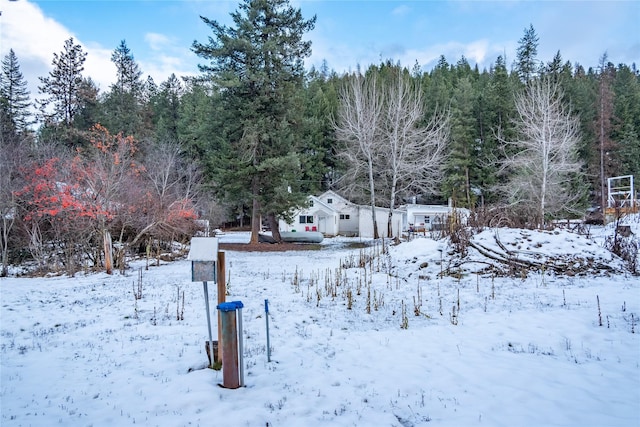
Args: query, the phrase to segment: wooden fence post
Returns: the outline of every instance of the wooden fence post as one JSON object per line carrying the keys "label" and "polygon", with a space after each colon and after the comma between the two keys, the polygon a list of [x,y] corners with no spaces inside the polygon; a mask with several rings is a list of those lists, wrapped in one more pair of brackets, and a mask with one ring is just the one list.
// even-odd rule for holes
{"label": "wooden fence post", "polygon": [[[217,256],[217,283],[218,305],[226,301],[226,276],[225,255],[225,251],[218,251]],[[218,355],[218,360],[222,362],[222,351],[223,347],[222,340],[222,334],[221,315],[218,309]]]}

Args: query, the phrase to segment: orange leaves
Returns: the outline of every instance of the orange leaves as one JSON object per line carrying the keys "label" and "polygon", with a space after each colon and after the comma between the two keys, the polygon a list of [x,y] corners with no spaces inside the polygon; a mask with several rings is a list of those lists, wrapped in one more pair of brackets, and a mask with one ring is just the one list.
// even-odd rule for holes
{"label": "orange leaves", "polygon": [[114,164],[119,164],[121,157],[125,156],[129,157],[134,155],[138,150],[136,140],[131,136],[124,137],[121,132],[114,136],[103,126],[99,124],[95,124],[91,129],[91,134],[90,141],[92,146],[99,152],[112,155]]}
{"label": "orange leaves", "polygon": [[143,166],[141,155],[137,151],[137,143],[133,138],[110,134],[106,128],[96,124],[92,130],[91,145],[73,153],[73,158],[63,159],[56,157],[34,163],[22,169],[25,185],[16,193],[22,210],[21,216],[28,229],[37,228],[42,231],[42,240],[47,241],[58,241],[62,239],[88,239],[107,228],[118,227],[121,236],[150,236],[154,238],[168,239],[190,236],[193,232],[198,214],[186,188],[182,188],[185,175],[176,153],[170,152],[171,156],[152,156],[163,147],[152,146],[144,159],[147,163]]}
{"label": "orange leaves", "polygon": [[171,204],[168,209],[167,216],[167,222],[172,223],[182,221],[192,221],[198,218],[197,214],[190,199],[182,199],[184,200],[179,200]]}
{"label": "orange leaves", "polygon": [[25,212],[24,220],[28,222],[37,221],[44,218],[63,217],[72,222],[78,218],[109,218],[112,214],[101,206],[91,194],[82,188],[81,182],[77,180],[83,176],[74,162],[64,162],[57,158],[51,158],[40,164],[33,165],[33,173],[29,173],[28,167],[23,168],[24,177],[27,182],[25,186],[14,194],[21,200]]}

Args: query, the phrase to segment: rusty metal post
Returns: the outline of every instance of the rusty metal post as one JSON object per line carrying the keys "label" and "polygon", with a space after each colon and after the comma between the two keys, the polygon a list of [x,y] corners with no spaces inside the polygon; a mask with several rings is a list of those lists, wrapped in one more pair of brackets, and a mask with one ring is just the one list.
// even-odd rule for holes
{"label": "rusty metal post", "polygon": [[268,303],[268,299],[265,299],[264,306],[265,304],[265,310],[266,328],[266,332],[267,354],[267,362],[271,362],[270,344],[269,329],[269,314]]}
{"label": "rusty metal post", "polygon": [[241,384],[240,381],[238,365],[238,338],[236,322],[236,310],[238,307],[236,303],[232,302],[228,303],[223,303],[217,306],[221,317],[222,329],[222,353],[223,375],[223,387],[232,389],[239,388]]}
{"label": "rusty metal post", "polygon": [[244,352],[243,333],[242,310],[243,304],[239,301],[235,301],[237,309],[237,317],[238,339],[238,348],[239,370],[239,383],[242,388],[245,384],[244,383],[244,367],[243,356]]}
{"label": "rusty metal post", "polygon": [[[217,251],[217,265],[216,263],[217,270],[217,282],[218,306],[226,301],[226,278],[225,255],[225,251]],[[220,312],[218,312],[218,360],[222,362],[223,335],[222,333],[221,316]]]}
{"label": "rusty metal post", "polygon": [[206,312],[209,340],[207,343],[207,348],[209,352],[210,358],[210,368],[212,368],[214,364],[214,357],[213,348],[214,344],[212,338],[212,332],[210,316],[210,311],[208,289],[208,285],[206,280],[203,283]]}

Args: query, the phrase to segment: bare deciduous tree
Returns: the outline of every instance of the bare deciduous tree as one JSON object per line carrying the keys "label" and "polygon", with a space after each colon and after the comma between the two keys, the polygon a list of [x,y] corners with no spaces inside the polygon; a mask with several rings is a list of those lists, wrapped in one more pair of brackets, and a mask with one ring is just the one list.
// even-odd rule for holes
{"label": "bare deciduous tree", "polygon": [[178,175],[177,166],[179,163],[181,149],[178,144],[170,143],[164,144],[155,144],[149,148],[149,153],[146,155],[145,164],[150,168],[146,170],[146,174],[158,198],[160,206],[163,208],[169,203],[174,200],[176,193],[181,193],[180,186],[182,176]]}
{"label": "bare deciduous tree", "polygon": [[18,170],[19,158],[19,154],[23,151],[18,144],[13,144],[5,140],[4,134],[0,131],[0,250],[1,256],[0,277],[4,277],[8,275],[9,251],[9,242],[12,234],[12,230],[16,220],[17,210],[17,203],[15,193],[16,185],[16,171]]}
{"label": "bare deciduous tree", "polygon": [[189,234],[195,226],[193,219],[195,219],[195,209],[193,202],[198,193],[201,179],[201,174],[196,164],[186,161],[182,154],[182,148],[178,143],[167,142],[148,147],[148,152],[144,159],[145,171],[144,175],[146,179],[143,185],[149,189],[146,196],[148,205],[144,218],[145,224],[141,224],[140,231],[133,241],[135,243],[145,235],[150,234],[160,237],[170,238],[180,235]]}
{"label": "bare deciduous tree", "polygon": [[442,167],[444,163],[445,149],[449,134],[449,121],[447,115],[435,113],[426,125],[422,124],[424,116],[424,105],[419,85],[411,80],[402,69],[396,68],[391,84],[385,91],[385,114],[382,149],[385,154],[385,170],[388,177],[389,193],[388,236],[392,236],[392,218],[396,198],[398,194],[411,189],[421,192],[435,192],[442,177]]}
{"label": "bare deciduous tree", "polygon": [[[112,239],[108,224],[113,220],[113,211],[121,210],[122,201],[126,196],[126,192],[130,187],[133,176],[140,172],[140,166],[134,161],[134,156],[138,149],[136,140],[130,136],[125,137],[121,134],[113,135],[103,126],[96,124],[91,130],[91,146],[84,160],[85,164],[84,184],[89,191],[94,194],[97,202],[103,206],[105,212],[110,212],[109,215],[100,215],[96,218],[97,226],[102,235],[104,250],[104,263],[107,274],[111,274],[113,267],[113,250]],[[122,232],[119,242],[122,243]],[[116,215],[120,221],[121,216],[117,214]]]}
{"label": "bare deciduous tree", "polygon": [[374,239],[379,237],[375,212],[376,197],[382,194],[390,199],[387,229],[387,236],[392,236],[393,213],[396,199],[400,193],[410,190],[422,192],[435,190],[442,176],[442,169],[449,129],[448,116],[440,113],[434,114],[426,125],[424,123],[424,105],[420,88],[400,67],[393,69],[393,73],[387,84],[379,84],[375,71],[363,77],[359,72],[351,76],[340,95],[340,106],[336,128],[337,139],[345,143],[345,149],[341,156],[350,167],[346,178],[353,183],[350,187],[355,188],[362,182],[367,182],[365,189],[369,196],[374,230]]}
{"label": "bare deciduous tree", "polygon": [[523,207],[529,211],[529,215],[540,225],[544,224],[546,215],[552,215],[573,209],[581,195],[571,189],[571,178],[580,172],[581,164],[578,160],[577,147],[579,140],[579,123],[570,110],[563,102],[563,92],[558,83],[546,78],[531,80],[525,91],[516,96],[517,117],[515,123],[519,139],[512,141],[502,141],[506,147],[513,146],[515,154],[505,158],[502,168],[510,173],[510,179],[501,189],[505,192],[511,204]]}
{"label": "bare deciduous tree", "polygon": [[379,237],[375,212],[375,180],[380,171],[378,169],[381,142],[380,131],[381,127],[383,98],[377,83],[375,74],[365,77],[359,71],[347,78],[347,82],[340,92],[340,104],[337,120],[335,127],[337,139],[345,144],[341,157],[351,166],[347,176],[357,183],[363,176],[367,179],[374,233],[374,239]]}

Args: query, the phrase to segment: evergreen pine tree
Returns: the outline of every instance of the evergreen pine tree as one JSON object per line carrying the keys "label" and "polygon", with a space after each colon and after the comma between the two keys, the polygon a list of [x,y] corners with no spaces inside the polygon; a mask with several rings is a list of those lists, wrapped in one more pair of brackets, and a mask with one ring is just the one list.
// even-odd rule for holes
{"label": "evergreen pine tree", "polygon": [[180,101],[183,91],[184,90],[181,83],[173,73],[165,82],[161,83],[158,93],[153,97],[155,132],[157,142],[178,142],[178,128]]}
{"label": "evergreen pine tree", "polygon": [[140,116],[142,132],[141,138],[149,136],[155,136],[156,120],[154,116],[155,114],[155,104],[158,94],[158,87],[151,76],[147,76],[147,78],[143,85],[140,98],[141,108]]}
{"label": "evergreen pine tree", "polygon": [[612,137],[617,143],[617,150],[614,154],[614,163],[617,167],[611,172],[616,175],[635,175],[636,188],[640,188],[640,73],[621,63],[616,69],[612,85],[614,96],[613,106],[614,110],[614,125],[612,131]]}
{"label": "evergreen pine tree", "polygon": [[479,140],[473,113],[474,100],[473,88],[468,77],[464,77],[458,82],[453,94],[451,109],[451,141],[450,154],[447,164],[447,177],[445,181],[445,194],[451,197],[457,206],[473,207],[475,200],[473,196],[471,182],[476,162],[475,158],[479,148]]}
{"label": "evergreen pine tree", "polygon": [[49,76],[39,78],[42,84],[39,88],[40,93],[49,96],[40,102],[40,110],[45,120],[45,124],[61,124],[67,127],[71,126],[76,114],[82,106],[81,88],[83,80],[82,73],[87,54],[83,51],[81,46],[74,43],[74,39],[70,38],[64,42],[64,50],[59,54],[54,53],[54,57],[52,61],[53,70],[49,72]]}
{"label": "evergreen pine tree", "polygon": [[426,116],[432,116],[437,110],[448,109],[451,101],[454,83],[454,79],[451,67],[444,56],[440,56],[439,60],[437,64],[430,74],[429,82],[425,90],[425,99],[427,103]]}
{"label": "evergreen pine tree", "polygon": [[514,88],[517,84],[517,77],[513,72],[510,76],[507,70],[505,60],[502,56],[498,56],[491,70],[485,99],[487,114],[484,125],[487,129],[483,133],[478,161],[480,166],[478,183],[485,203],[493,203],[498,200],[495,188],[497,184],[497,173],[504,158],[504,152],[501,140],[512,140],[515,136],[513,121],[515,115]]}
{"label": "evergreen pine tree", "polygon": [[74,119],[74,128],[80,131],[89,131],[96,123],[100,123],[102,118],[102,113],[100,99],[99,100],[100,92],[96,83],[89,77],[84,79],[81,84],[79,90],[80,97],[82,101],[81,105]]}
{"label": "evergreen pine tree", "polygon": [[9,52],[3,59],[2,64],[2,72],[0,75],[0,117],[2,128],[2,133],[9,132],[14,132],[18,134],[24,134],[32,123],[31,118],[32,114],[30,110],[31,104],[27,83],[21,72],[17,57],[11,48]]}
{"label": "evergreen pine tree", "polygon": [[336,144],[332,121],[337,108],[338,98],[336,86],[337,76],[312,70],[309,74],[307,84],[303,92],[304,106],[303,136],[301,140],[301,148],[302,180],[301,191],[312,194],[316,194],[330,188],[335,179],[336,163],[334,148]]}
{"label": "evergreen pine tree", "polygon": [[209,180],[213,180],[215,170],[218,163],[215,158],[221,149],[214,141],[222,137],[224,133],[223,124],[223,110],[220,106],[220,94],[216,91],[212,91],[210,82],[205,82],[198,79],[189,79],[180,103],[178,127],[178,140],[185,148],[191,157],[200,161],[204,167],[205,173]]}
{"label": "evergreen pine tree", "polygon": [[616,167],[614,155],[617,148],[615,142],[612,138],[612,123],[614,111],[614,94],[612,88],[612,81],[615,73],[615,69],[612,63],[608,62],[606,52],[600,59],[598,82],[597,107],[596,130],[599,166],[599,199],[601,208],[604,209],[607,205],[607,192],[606,185],[608,177],[615,176],[614,168]]}
{"label": "evergreen pine tree", "polygon": [[537,52],[539,39],[532,24],[530,24],[529,28],[525,28],[523,37],[519,41],[519,45],[517,49],[516,56],[517,58],[515,66],[516,72],[522,82],[527,83],[538,74],[540,68],[537,59]]}
{"label": "evergreen pine tree", "polygon": [[579,158],[584,166],[583,175],[587,178],[582,184],[588,186],[592,191],[592,200],[587,196],[583,204],[587,205],[591,204],[600,205],[600,200],[594,198],[599,191],[595,191],[599,186],[599,170],[598,161],[599,157],[597,147],[593,141],[597,141],[596,133],[597,101],[597,82],[595,76],[587,75],[583,67],[579,63],[572,67],[569,62],[565,63],[561,72],[561,79],[562,85],[565,90],[566,102],[568,101],[580,122],[580,140],[577,147]]}
{"label": "evergreen pine tree", "polygon": [[220,164],[220,175],[227,177],[216,181],[220,186],[241,184],[251,190],[252,226],[251,243],[257,243],[261,215],[267,218],[276,238],[278,238],[277,219],[285,216],[304,201],[304,195],[300,193],[300,164],[297,147],[296,121],[300,120],[300,110],[295,92],[302,87],[304,76],[303,58],[310,55],[310,43],[301,38],[315,26],[315,18],[304,20],[299,9],[292,8],[287,0],[244,0],[237,11],[231,14],[235,27],[224,26],[215,21],[201,17],[214,33],[207,44],[195,42],[192,49],[199,56],[211,62],[207,65],[200,65],[200,69],[211,77],[217,86],[224,89],[222,95],[225,111],[235,118],[226,124],[225,136],[228,147],[226,162]]}
{"label": "evergreen pine tree", "polygon": [[117,72],[117,81],[111,86],[105,102],[105,126],[114,134],[119,132],[137,137],[143,136],[142,97],[143,83],[141,79],[142,73],[125,41],[122,40],[111,56],[111,61],[115,64]]}

